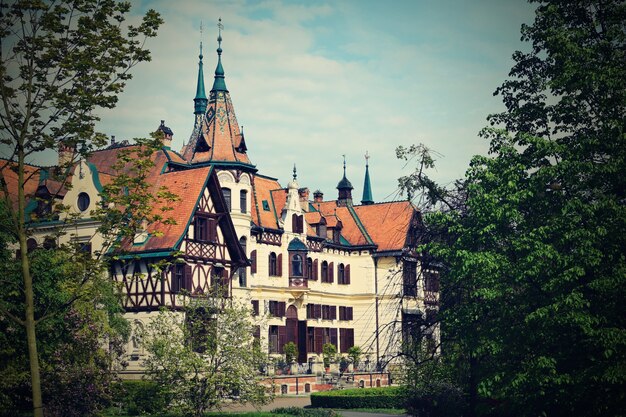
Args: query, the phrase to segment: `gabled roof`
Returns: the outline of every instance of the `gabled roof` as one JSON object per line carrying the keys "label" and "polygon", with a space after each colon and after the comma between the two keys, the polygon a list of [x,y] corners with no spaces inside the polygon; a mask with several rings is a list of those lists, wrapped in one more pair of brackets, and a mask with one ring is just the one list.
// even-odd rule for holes
{"label": "gabled roof", "polygon": [[[131,252],[139,252],[177,249],[181,239],[185,234],[190,221],[207,182],[212,167],[201,167],[191,170],[175,171],[153,176],[153,188],[154,192],[165,186],[171,192],[178,195],[179,199],[172,203],[159,202],[155,204],[152,210],[152,215],[159,214],[166,218],[171,218],[177,223],[172,225],[161,222],[149,224],[147,230],[151,237],[143,245],[124,244],[122,249]],[[172,210],[163,211],[167,208]]]}

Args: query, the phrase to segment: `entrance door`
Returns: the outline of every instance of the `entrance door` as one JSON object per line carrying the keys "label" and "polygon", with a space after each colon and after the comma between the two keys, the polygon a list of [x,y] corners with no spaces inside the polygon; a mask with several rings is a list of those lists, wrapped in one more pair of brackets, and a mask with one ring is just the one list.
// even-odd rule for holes
{"label": "entrance door", "polygon": [[286,314],[286,338],[285,343],[292,342],[298,344],[298,327],[297,310],[295,306],[292,305],[287,308]]}

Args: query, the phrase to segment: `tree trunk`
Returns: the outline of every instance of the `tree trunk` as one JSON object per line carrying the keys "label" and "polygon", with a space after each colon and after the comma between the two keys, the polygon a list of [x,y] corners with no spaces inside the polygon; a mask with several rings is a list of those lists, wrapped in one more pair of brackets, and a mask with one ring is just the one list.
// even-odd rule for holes
{"label": "tree trunk", "polygon": [[43,417],[43,406],[41,388],[40,371],[35,328],[36,324],[34,316],[34,300],[33,283],[29,265],[27,241],[26,236],[25,213],[24,176],[24,152],[21,146],[18,149],[18,233],[21,256],[22,276],[23,274],[25,301],[25,319],[24,323],[27,337],[32,390],[33,412],[34,417]]}

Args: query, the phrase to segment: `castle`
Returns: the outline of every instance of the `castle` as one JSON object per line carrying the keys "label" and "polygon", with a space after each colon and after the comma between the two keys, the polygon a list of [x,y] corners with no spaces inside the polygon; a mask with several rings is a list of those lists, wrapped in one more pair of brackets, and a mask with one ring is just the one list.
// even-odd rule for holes
{"label": "castle", "polygon": [[[293,177],[284,188],[276,179],[261,172],[252,162],[254,142],[247,142],[236,118],[233,104],[225,82],[220,35],[217,62],[213,84],[207,96],[204,83],[202,52],[199,62],[192,134],[187,144],[178,152],[171,148],[173,133],[162,120],[159,129],[164,136],[163,147],[151,156],[154,165],[147,179],[156,188],[165,187],[180,197],[171,208],[177,224],[150,224],[126,247],[127,253],[111,263],[110,275],[123,287],[126,316],[135,329],[142,326],[162,307],[178,308],[186,294],[202,294],[219,287],[226,296],[248,304],[258,325],[255,335],[269,356],[280,356],[287,342],[294,342],[298,348],[297,362],[303,364],[320,362],[323,344],[332,342],[343,355],[353,346],[359,346],[364,354],[365,370],[381,370],[396,357],[408,330],[438,309],[438,273],[427,265],[416,250],[420,237],[421,213],[408,201],[374,203],[367,164],[361,205],[355,203],[345,169],[337,187],[337,195],[329,198],[300,184],[295,167]],[[89,214],[101,202],[100,191],[118,174],[114,168],[118,152],[135,145],[114,143],[73,164],[70,188],[61,186],[42,169],[27,166],[34,174],[25,187],[32,201],[26,211],[38,211],[36,200],[63,202],[79,218],[73,238],[84,243],[85,250],[94,251],[102,245],[101,238],[94,232],[98,225]],[[126,373],[139,373],[143,352],[140,343],[131,338],[127,348],[130,364]],[[48,244],[45,237],[57,224],[39,223],[28,243],[31,248]],[[157,261],[170,260],[175,256],[184,261],[160,270],[153,267]],[[73,150],[61,147],[59,151],[60,163],[71,160]],[[438,339],[437,331],[428,337]]]}

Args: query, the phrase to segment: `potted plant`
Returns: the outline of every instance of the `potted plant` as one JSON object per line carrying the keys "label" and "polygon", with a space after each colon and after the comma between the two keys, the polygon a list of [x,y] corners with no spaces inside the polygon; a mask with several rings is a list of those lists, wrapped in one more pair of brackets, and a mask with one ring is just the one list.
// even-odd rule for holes
{"label": "potted plant", "polygon": [[293,342],[288,342],[283,346],[283,350],[285,355],[287,364],[291,364],[296,361],[295,360],[297,357],[298,353],[298,349],[297,345]]}
{"label": "potted plant", "polygon": [[361,348],[358,346],[353,346],[348,349],[348,357],[349,357],[351,361],[353,366],[353,370],[356,370],[358,366],[362,352]]}
{"label": "potted plant", "polygon": [[324,366],[326,370],[327,374],[329,372],[330,368],[330,364],[335,362],[336,359],[337,349],[335,345],[331,343],[328,343],[324,344],[322,349]]}
{"label": "potted plant", "polygon": [[276,363],[276,367],[275,371],[276,375],[282,375],[283,372],[286,366],[286,365],[285,361],[281,358],[279,358]]}

